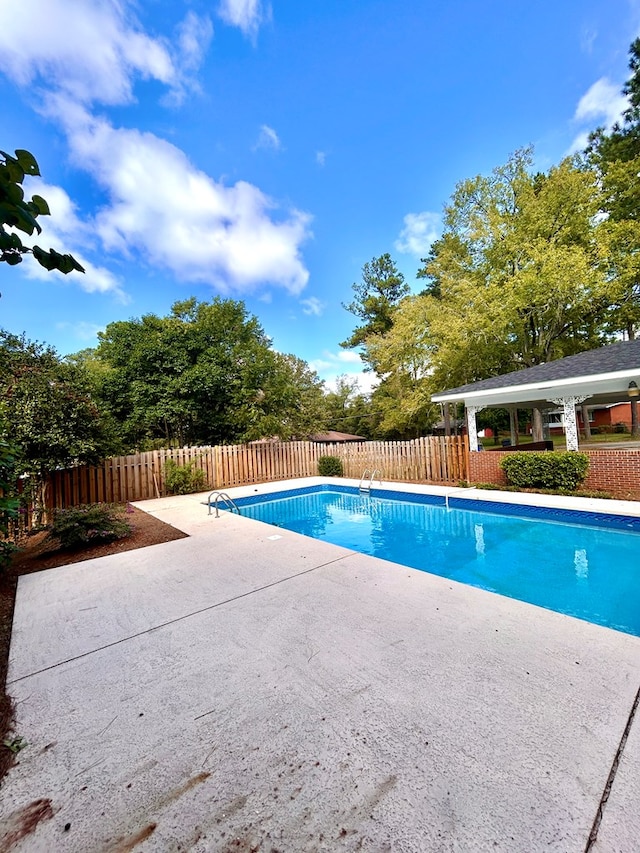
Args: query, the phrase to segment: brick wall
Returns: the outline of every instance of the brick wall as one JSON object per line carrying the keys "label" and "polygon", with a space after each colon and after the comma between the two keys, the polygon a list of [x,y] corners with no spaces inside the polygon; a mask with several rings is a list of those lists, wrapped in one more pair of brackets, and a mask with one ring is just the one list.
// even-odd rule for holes
{"label": "brick wall", "polygon": [[590,458],[589,471],[583,488],[601,490],[609,492],[616,497],[640,500],[640,450],[623,450],[594,450],[586,451]]}
{"label": "brick wall", "polygon": [[494,483],[500,485],[506,485],[507,483],[504,473],[500,467],[500,460],[510,452],[492,451],[485,451],[481,452],[469,452],[469,481],[472,483]]}
{"label": "brick wall", "polygon": [[[640,500],[640,450],[615,450],[585,450],[590,459],[589,470],[583,489],[605,491],[618,498]],[[494,483],[498,485],[506,485],[506,478],[500,467],[500,460],[508,453],[499,451],[469,452],[469,482]]]}

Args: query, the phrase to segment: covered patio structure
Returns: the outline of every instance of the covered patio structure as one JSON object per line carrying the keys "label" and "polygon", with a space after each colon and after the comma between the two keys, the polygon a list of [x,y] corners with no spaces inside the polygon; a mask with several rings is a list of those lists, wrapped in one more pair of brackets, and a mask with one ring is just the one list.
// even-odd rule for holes
{"label": "covered patio structure", "polygon": [[563,410],[567,450],[578,450],[579,443],[576,416],[576,406],[590,407],[634,400],[640,393],[640,339],[617,343],[543,364],[450,389],[432,396],[433,403],[465,403],[469,448],[472,452],[478,450],[476,414],[486,408],[505,408],[510,412],[512,439],[515,443],[516,409],[531,409],[541,411],[559,407]]}

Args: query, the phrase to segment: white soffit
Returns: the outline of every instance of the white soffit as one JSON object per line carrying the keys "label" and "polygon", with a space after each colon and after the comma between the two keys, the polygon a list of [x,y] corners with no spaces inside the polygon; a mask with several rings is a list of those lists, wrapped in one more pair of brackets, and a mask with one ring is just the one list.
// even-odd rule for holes
{"label": "white soffit", "polygon": [[589,398],[604,395],[619,394],[626,397],[629,380],[640,378],[640,368],[623,371],[554,380],[488,389],[455,393],[450,394],[446,393],[432,395],[432,402],[463,402],[468,406],[477,405],[488,406],[543,401],[566,396],[580,396]]}

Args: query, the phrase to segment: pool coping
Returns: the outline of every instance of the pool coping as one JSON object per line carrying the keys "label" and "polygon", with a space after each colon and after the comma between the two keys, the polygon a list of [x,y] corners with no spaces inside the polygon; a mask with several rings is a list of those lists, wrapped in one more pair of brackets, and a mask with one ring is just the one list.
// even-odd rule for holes
{"label": "pool coping", "polygon": [[[332,490],[348,494],[361,494],[382,498],[388,495],[394,499],[450,508],[470,509],[526,518],[611,528],[627,531],[640,532],[640,510],[633,514],[626,505],[632,502],[614,502],[623,505],[624,512],[615,511],[618,507],[601,506],[611,502],[590,500],[575,504],[568,502],[564,505],[558,506],[527,502],[528,493],[498,493],[495,499],[487,498],[481,489],[453,489],[443,494],[428,486],[419,490],[406,488],[404,483],[391,483],[381,484],[365,490],[359,489],[359,483],[328,478],[324,481],[301,485],[296,481],[284,481],[279,484],[281,488],[265,491],[254,488],[251,494],[229,495],[239,508],[261,502],[270,497],[285,498]],[[503,500],[505,495],[520,497],[520,500]],[[229,508],[223,501],[220,508]],[[207,499],[202,504],[207,505]]]}

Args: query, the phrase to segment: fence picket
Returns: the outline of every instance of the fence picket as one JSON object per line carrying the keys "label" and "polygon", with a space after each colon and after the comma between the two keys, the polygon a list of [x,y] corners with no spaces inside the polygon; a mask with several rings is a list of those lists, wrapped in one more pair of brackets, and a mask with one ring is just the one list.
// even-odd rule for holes
{"label": "fence picket", "polygon": [[[463,436],[447,437],[425,437],[409,441],[336,443],[322,444],[305,441],[280,442],[266,441],[246,445],[194,447],[152,451],[107,459],[98,466],[79,466],[66,470],[53,472],[45,485],[46,509],[62,508],[89,502],[121,502],[142,500],[167,494],[164,478],[164,464],[167,459],[173,459],[179,464],[193,463],[205,472],[206,489],[223,489],[231,486],[305,477],[316,475],[319,456],[332,455],[341,458],[345,477],[360,479],[364,470],[380,470],[383,480],[419,481],[433,483],[454,483],[468,478],[468,451]],[[34,521],[29,509],[25,515],[25,528],[29,530]]]}

